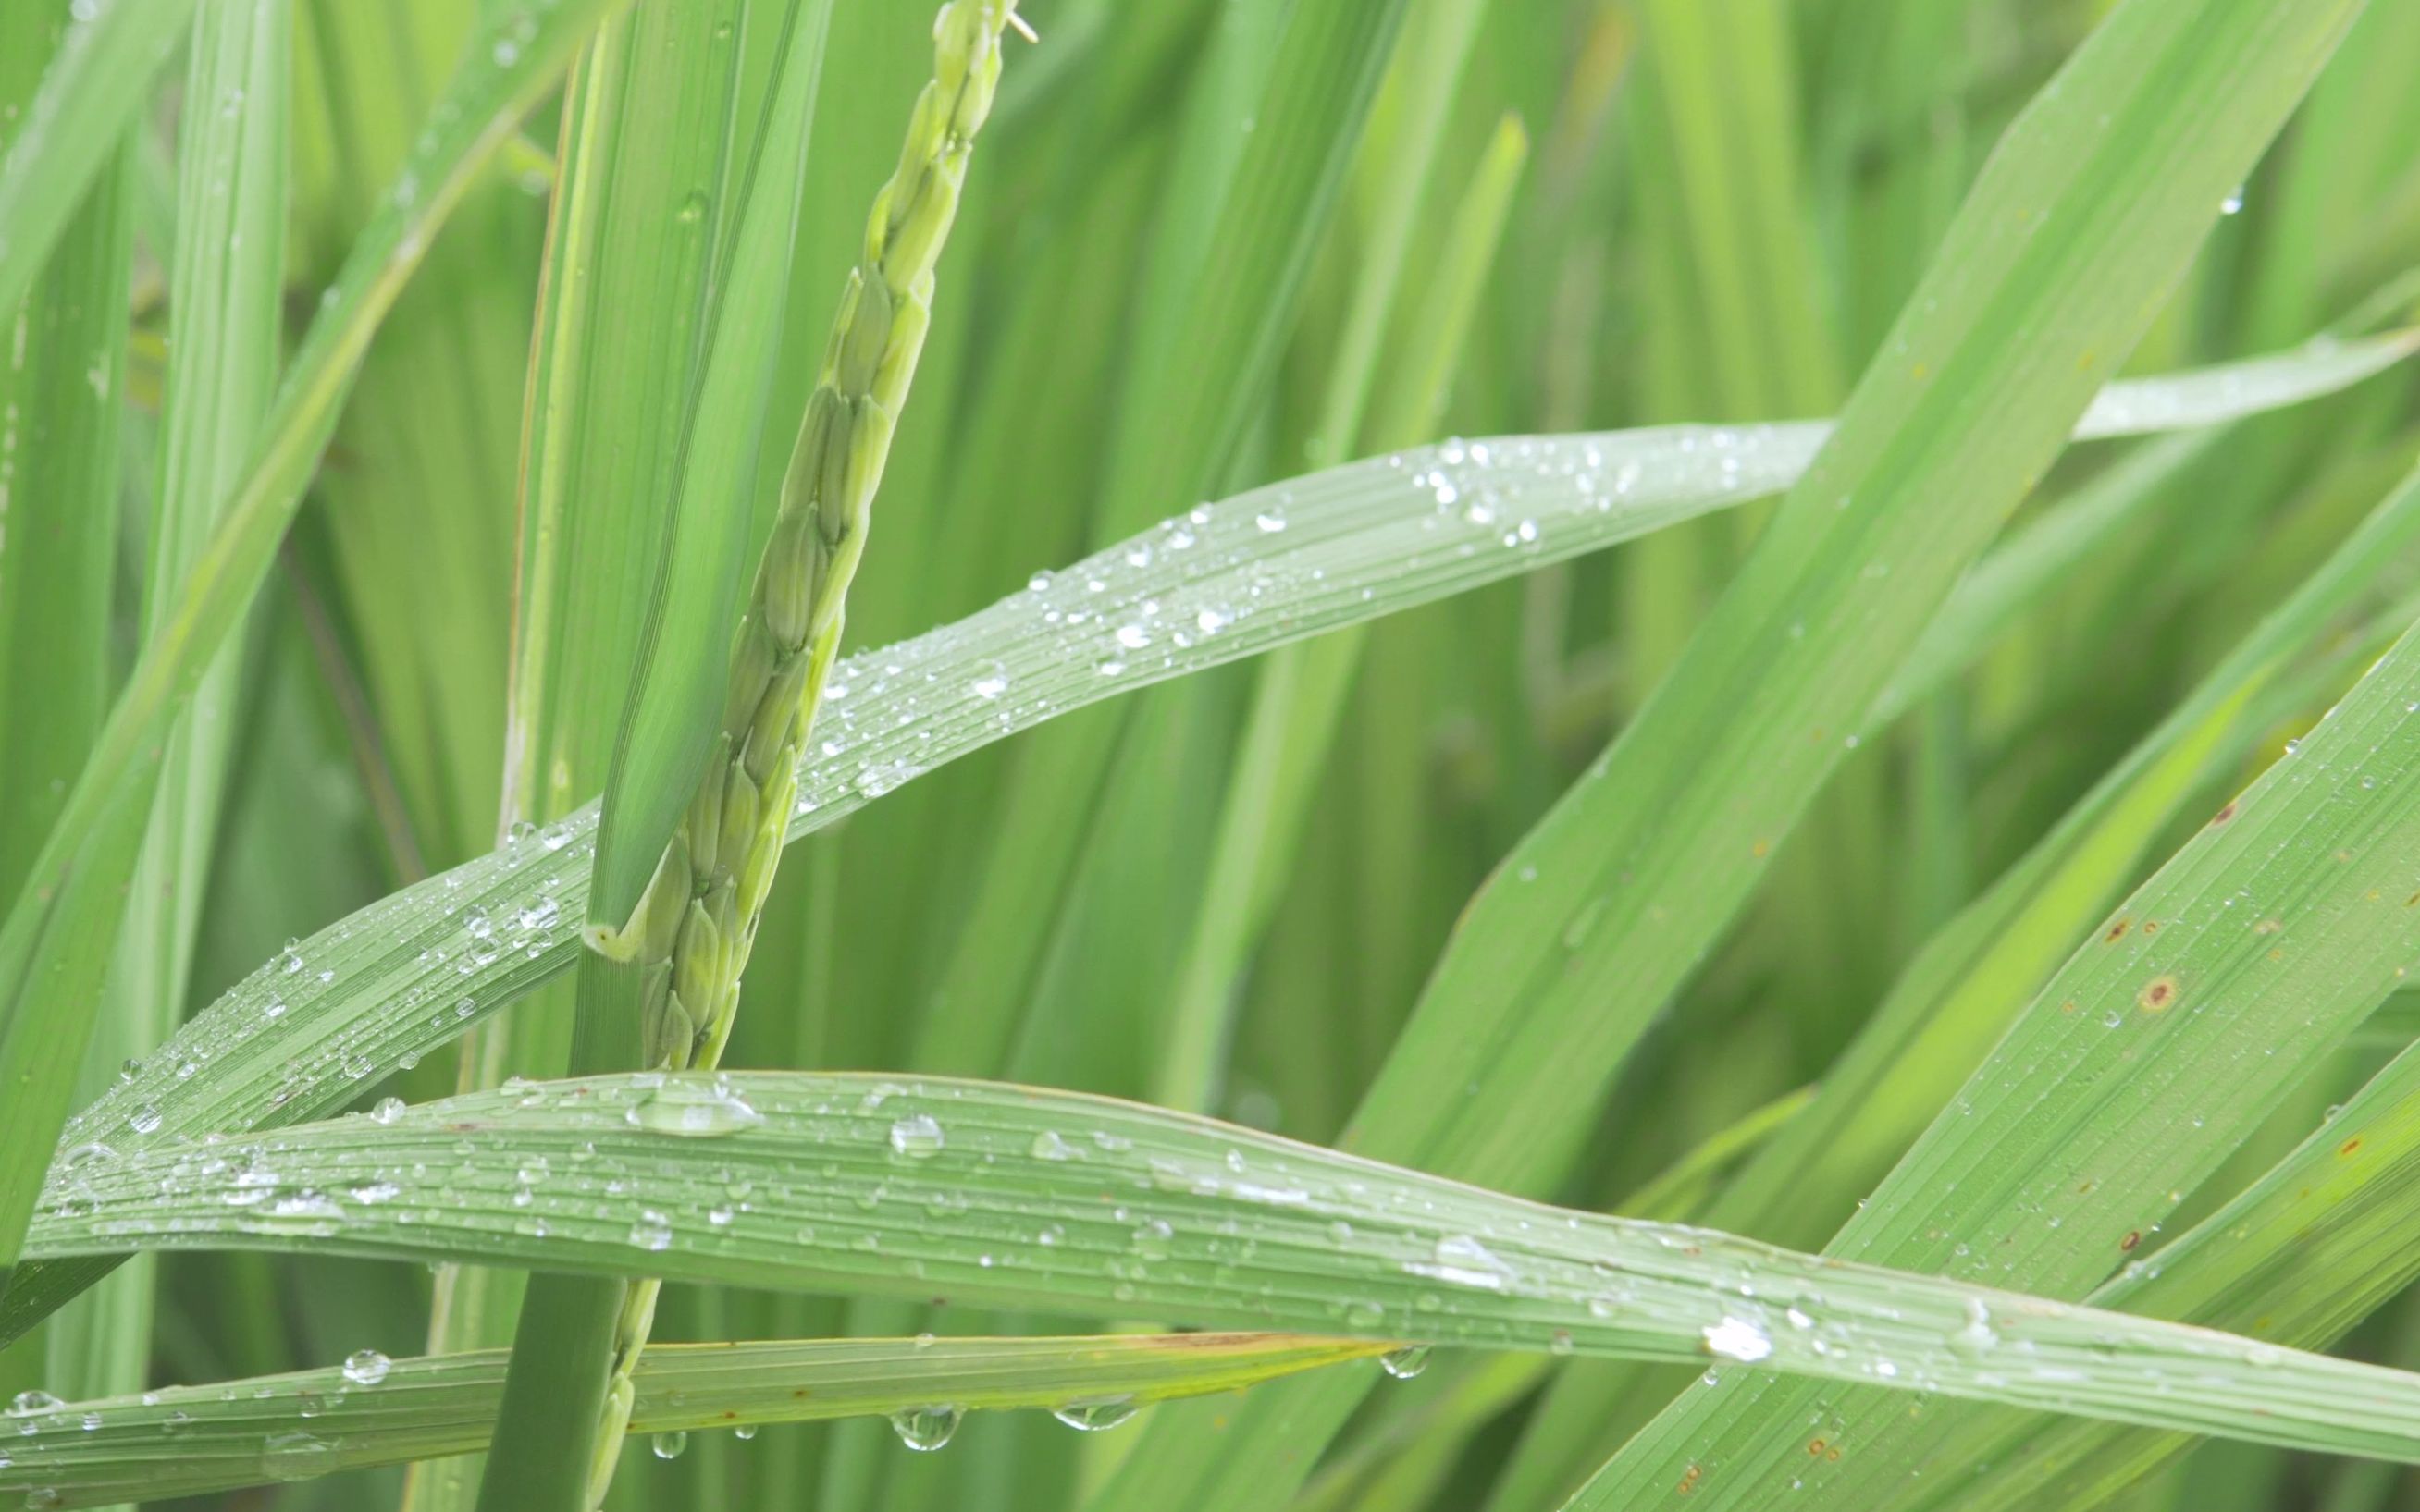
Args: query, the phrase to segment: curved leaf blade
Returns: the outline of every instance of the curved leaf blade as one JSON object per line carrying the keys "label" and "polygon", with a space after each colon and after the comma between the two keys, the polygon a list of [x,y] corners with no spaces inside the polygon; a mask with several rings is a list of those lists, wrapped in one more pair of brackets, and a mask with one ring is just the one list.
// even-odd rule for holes
{"label": "curved leaf blade", "polygon": [[[496,1349],[311,1370],[62,1406],[15,1417],[0,1467],[0,1494],[47,1493],[55,1508],[183,1497],[378,1466],[470,1454],[485,1448],[497,1416],[509,1350]],[[1091,1402],[1127,1407],[1248,1387],[1279,1376],[1370,1358],[1386,1345],[1286,1335],[1193,1334],[1039,1338],[847,1339],[652,1345],[634,1367],[633,1432],[693,1431],[885,1414],[943,1402],[964,1411],[1051,1410]]]}
{"label": "curved leaf blade", "polygon": [[1282,1328],[1352,1336],[1672,1361],[1741,1360],[1762,1368],[2289,1444],[2420,1460],[2420,1376],[2284,1350],[2253,1340],[1778,1249],[1704,1229],[1573,1212],[1187,1115],[1094,1097],[977,1082],[831,1073],[761,1072],[603,1077],[468,1094],[380,1119],[358,1116],[246,1139],[77,1150],[47,1193],[27,1252],[52,1258],[147,1248],[245,1248],[523,1265],[584,1274],[638,1275],[1086,1312],[1107,1304],[1206,1327]]}

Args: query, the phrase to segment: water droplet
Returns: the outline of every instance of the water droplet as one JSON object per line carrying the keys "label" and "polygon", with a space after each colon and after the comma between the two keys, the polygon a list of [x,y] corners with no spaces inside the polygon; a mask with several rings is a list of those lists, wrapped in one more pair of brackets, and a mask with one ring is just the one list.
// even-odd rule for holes
{"label": "water droplet", "polygon": [[1051,585],[1055,575],[1046,569],[1032,573],[1027,582],[1028,590],[1037,594],[1047,591]]}
{"label": "water droplet", "polygon": [[341,1369],[345,1379],[358,1385],[374,1385],[383,1381],[389,1373],[392,1364],[388,1356],[373,1348],[353,1351],[344,1360]]}
{"label": "water droplet", "polygon": [[271,1479],[287,1481],[310,1478],[325,1473],[333,1448],[332,1444],[306,1432],[295,1431],[274,1435],[264,1441],[261,1458],[263,1473]]}
{"label": "water droplet", "polygon": [[1417,1344],[1388,1351],[1380,1357],[1381,1367],[1389,1376],[1398,1380],[1411,1380],[1422,1373],[1428,1365],[1431,1351],[1430,1345]]}
{"label": "water droplet", "polygon": [[970,685],[971,692],[977,697],[987,701],[998,699],[1007,691],[1010,682],[1004,664],[996,659],[985,664],[985,670]]}
{"label": "water droplet", "polygon": [[135,1134],[147,1135],[162,1128],[163,1120],[162,1113],[155,1104],[146,1103],[137,1107],[130,1116],[128,1121],[130,1127]]}
{"label": "water droplet", "polygon": [[1258,529],[1264,533],[1280,533],[1286,529],[1287,521],[1283,507],[1273,505],[1255,513],[1254,521]]}
{"label": "water droplet", "polygon": [[947,1444],[956,1429],[962,1414],[959,1407],[938,1405],[905,1410],[890,1414],[890,1422],[895,1434],[908,1448],[922,1452],[937,1451]]}
{"label": "water droplet", "polygon": [[2241,185],[2227,193],[2222,200],[2219,208],[2222,215],[2234,216],[2242,209],[2244,202],[2244,192]]}
{"label": "water droplet", "polygon": [[1136,1229],[1132,1236],[1132,1248],[1135,1254],[1145,1259],[1164,1259],[1170,1255],[1173,1227],[1165,1220],[1154,1218]]}
{"label": "water droplet", "polygon": [[669,1219],[662,1212],[649,1209],[643,1209],[638,1219],[628,1230],[628,1241],[631,1244],[649,1251],[660,1252],[670,1247],[673,1236]]}
{"label": "water droplet", "polygon": [[387,1096],[380,1099],[369,1111],[368,1116],[373,1122],[383,1125],[393,1124],[405,1115],[408,1107],[400,1097]]}
{"label": "water droplet", "polygon": [[631,1125],[659,1133],[690,1137],[710,1137],[734,1134],[762,1124],[763,1117],[726,1082],[673,1081],[653,1090],[625,1112],[625,1120]]}
{"label": "water droplet", "polygon": [[650,1443],[651,1452],[659,1459],[671,1460],[678,1458],[686,1450],[689,1435],[683,1429],[658,1433],[651,1437]]}
{"label": "water droplet", "polygon": [[1711,1353],[1749,1364],[1764,1359],[1774,1351],[1772,1340],[1762,1328],[1752,1320],[1734,1317],[1726,1317],[1720,1322],[1701,1330],[1705,1346]]}
{"label": "water droplet", "polygon": [[1947,1342],[1952,1352],[1968,1359],[1978,1358],[1997,1347],[2000,1338],[1993,1327],[1989,1309],[1980,1299],[1969,1298],[1966,1303],[1966,1317],[1964,1324],[1950,1335]]}
{"label": "water droplet", "polygon": [[1052,1414],[1058,1421],[1080,1431],[1101,1431],[1115,1427],[1130,1420],[1139,1409],[1130,1394],[1073,1402],[1052,1409]]}
{"label": "water droplet", "polygon": [[891,1126],[889,1140],[893,1152],[911,1159],[925,1159],[938,1153],[944,1148],[944,1135],[940,1124],[928,1114],[918,1113],[898,1119]]}
{"label": "water droplet", "polygon": [[21,1417],[54,1411],[64,1405],[59,1398],[45,1391],[36,1389],[22,1391],[12,1397],[8,1410],[8,1415]]}
{"label": "water droplet", "polygon": [[1034,1134],[1029,1150],[1035,1159],[1063,1162],[1074,1159],[1077,1152],[1055,1130],[1045,1129]]}
{"label": "water droplet", "polygon": [[756,1438],[759,1431],[759,1426],[754,1424],[741,1424],[733,1429],[735,1439],[743,1442],[752,1441]]}

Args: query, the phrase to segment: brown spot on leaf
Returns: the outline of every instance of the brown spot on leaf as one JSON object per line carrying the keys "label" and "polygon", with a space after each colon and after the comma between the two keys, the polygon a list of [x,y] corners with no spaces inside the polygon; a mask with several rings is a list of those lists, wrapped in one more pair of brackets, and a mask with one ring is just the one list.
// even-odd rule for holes
{"label": "brown spot on leaf", "polygon": [[2131,1252],[2139,1245],[2142,1237],[2140,1231],[2130,1231],[2119,1241],[2119,1248],[2124,1252]]}
{"label": "brown spot on leaf", "polygon": [[2131,927],[2131,918],[2121,916],[2113,922],[2103,937],[2105,943],[2114,943],[2122,938]]}
{"label": "brown spot on leaf", "polygon": [[2147,1012],[2163,1012],[2174,1004],[2178,991],[2178,983],[2174,975],[2163,975],[2147,984],[2138,995],[2138,1005]]}
{"label": "brown spot on leaf", "polygon": [[2337,1149],[2338,1157],[2350,1157],[2358,1151],[2363,1143],[2362,1136],[2356,1135],[2344,1141]]}
{"label": "brown spot on leaf", "polygon": [[2224,825],[2233,818],[2239,810],[2236,801],[2230,800],[2218,810],[2210,822],[2213,825]]}

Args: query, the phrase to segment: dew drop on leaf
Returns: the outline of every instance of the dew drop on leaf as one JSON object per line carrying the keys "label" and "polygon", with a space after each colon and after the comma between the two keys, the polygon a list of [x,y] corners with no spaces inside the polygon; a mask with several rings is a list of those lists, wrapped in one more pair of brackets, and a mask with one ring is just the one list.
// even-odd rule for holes
{"label": "dew drop on leaf", "polygon": [[1080,1431],[1101,1431],[1120,1426],[1132,1418],[1139,1409],[1130,1394],[1113,1396],[1089,1399],[1070,1403],[1052,1409],[1052,1414],[1058,1421]]}
{"label": "dew drop on leaf", "polygon": [[307,1432],[294,1431],[273,1435],[264,1442],[261,1456],[262,1472],[271,1479],[287,1481],[310,1478],[325,1473],[334,1445]]}
{"label": "dew drop on leaf", "polygon": [[1410,1380],[1419,1376],[1427,1366],[1431,1351],[1430,1347],[1424,1344],[1408,1346],[1389,1351],[1380,1357],[1381,1367],[1389,1376],[1398,1380]]}
{"label": "dew drop on leaf", "polygon": [[711,1137],[734,1134],[762,1124],[762,1116],[727,1084],[675,1081],[653,1090],[624,1113],[627,1123],[654,1132],[690,1137]]}
{"label": "dew drop on leaf", "polygon": [[897,1119],[890,1128],[889,1140],[893,1152],[911,1159],[924,1159],[939,1153],[944,1147],[943,1132],[939,1122],[928,1114],[918,1113]]}
{"label": "dew drop on leaf", "polygon": [[1702,1329],[1703,1343],[1709,1351],[1721,1357],[1750,1363],[1764,1359],[1773,1352],[1773,1342],[1763,1328],[1751,1320],[1735,1317],[1726,1317],[1720,1322]]}
{"label": "dew drop on leaf", "polygon": [[953,1436],[962,1416],[961,1410],[955,1406],[937,1405],[904,1410],[891,1414],[889,1420],[896,1436],[908,1448],[921,1452],[936,1451],[945,1446]]}
{"label": "dew drop on leaf", "polygon": [[673,1235],[669,1220],[663,1212],[644,1208],[628,1233],[628,1242],[644,1250],[659,1252],[670,1248]]}

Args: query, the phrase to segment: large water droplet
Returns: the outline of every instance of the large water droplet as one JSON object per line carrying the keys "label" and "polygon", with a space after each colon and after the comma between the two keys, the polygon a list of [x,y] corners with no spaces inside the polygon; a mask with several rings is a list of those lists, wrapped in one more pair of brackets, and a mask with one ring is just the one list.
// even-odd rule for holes
{"label": "large water droplet", "polygon": [[8,1411],[10,1416],[24,1416],[56,1410],[63,1405],[60,1398],[45,1391],[35,1389],[19,1392],[11,1398]]}
{"label": "large water droplet", "polygon": [[1056,1131],[1045,1129],[1034,1135],[1030,1147],[1030,1152],[1036,1159],[1063,1162],[1074,1159],[1076,1151]]}
{"label": "large water droplet", "polygon": [[1380,1357],[1380,1365],[1388,1376],[1400,1380],[1410,1380],[1419,1375],[1427,1366],[1431,1353],[1430,1345],[1417,1344],[1388,1351]]}
{"label": "large water droplet", "polygon": [[944,1447],[954,1433],[963,1413],[956,1406],[937,1405],[904,1410],[891,1414],[889,1420],[899,1441],[912,1451],[930,1452]]}
{"label": "large water droplet", "polygon": [[732,1134],[762,1124],[763,1117],[726,1083],[674,1081],[648,1093],[643,1100],[627,1110],[625,1118],[629,1124],[655,1132],[690,1137],[709,1137]]}
{"label": "large water droplet", "polygon": [[1058,1421],[1080,1431],[1100,1431],[1114,1427],[1130,1420],[1139,1409],[1131,1394],[1073,1402],[1052,1409],[1052,1414]]}
{"label": "large water droplet", "polygon": [[353,1352],[345,1359],[341,1368],[345,1379],[357,1385],[374,1385],[385,1380],[392,1366],[391,1358],[376,1349],[364,1349]]}
{"label": "large water droplet", "polygon": [[1709,1351],[1721,1357],[1750,1363],[1764,1359],[1773,1352],[1773,1342],[1763,1328],[1752,1320],[1735,1317],[1726,1317],[1719,1322],[1702,1329],[1703,1341]]}
{"label": "large water droplet", "polygon": [[913,1159],[930,1158],[944,1148],[944,1135],[940,1124],[928,1114],[917,1113],[893,1121],[889,1134],[890,1146],[896,1153]]}
{"label": "large water droplet", "polygon": [[382,1125],[390,1125],[401,1119],[407,1110],[407,1105],[400,1097],[387,1096],[380,1099],[369,1111],[368,1116],[373,1122]]}
{"label": "large water droplet", "polygon": [[301,1480],[324,1473],[329,1468],[334,1445],[306,1432],[293,1431],[271,1436],[264,1442],[261,1458],[263,1473],[270,1478],[284,1481]]}
{"label": "large water droplet", "polygon": [[146,1103],[137,1107],[130,1116],[128,1120],[130,1128],[138,1134],[150,1134],[162,1127],[163,1119],[160,1109],[155,1104]]}
{"label": "large water droplet", "polygon": [[684,1429],[653,1434],[650,1443],[651,1451],[656,1458],[665,1460],[676,1459],[687,1448],[689,1435]]}
{"label": "large water droplet", "polygon": [[1994,1349],[2000,1341],[1987,1307],[1978,1298],[1966,1301],[1966,1319],[1962,1326],[1950,1334],[1947,1342],[1952,1352],[1968,1359],[1978,1358]]}

